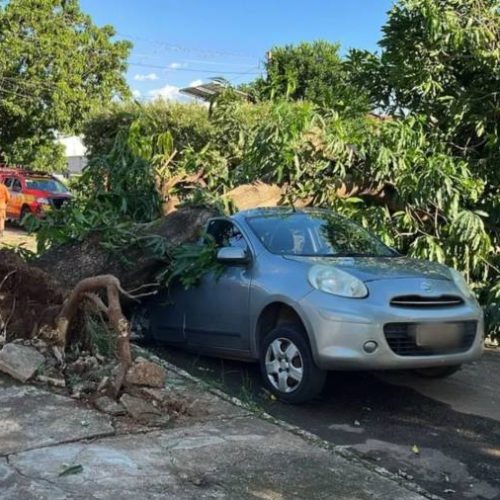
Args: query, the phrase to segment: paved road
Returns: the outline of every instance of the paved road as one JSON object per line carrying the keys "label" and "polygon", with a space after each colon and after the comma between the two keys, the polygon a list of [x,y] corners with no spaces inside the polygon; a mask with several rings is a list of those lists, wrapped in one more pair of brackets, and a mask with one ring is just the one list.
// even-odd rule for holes
{"label": "paved road", "polygon": [[202,357],[169,348],[155,348],[157,353],[194,374],[222,387],[227,391],[261,407],[274,416],[301,427],[337,445],[348,447],[365,458],[404,476],[409,476],[430,492],[443,497],[456,499],[481,498],[489,499],[500,498],[500,351],[487,351],[481,361],[468,366],[447,380],[441,381],[422,380],[404,373],[330,373],[324,393],[319,400],[300,406],[292,406],[273,401],[260,388],[258,366],[239,362]]}

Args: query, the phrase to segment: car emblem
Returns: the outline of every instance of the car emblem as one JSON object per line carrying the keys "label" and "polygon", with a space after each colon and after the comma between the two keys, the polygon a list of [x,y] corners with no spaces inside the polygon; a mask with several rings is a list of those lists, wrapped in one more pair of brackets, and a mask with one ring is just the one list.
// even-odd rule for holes
{"label": "car emblem", "polygon": [[428,292],[432,290],[432,285],[428,282],[427,281],[423,281],[420,286],[422,290],[423,290]]}

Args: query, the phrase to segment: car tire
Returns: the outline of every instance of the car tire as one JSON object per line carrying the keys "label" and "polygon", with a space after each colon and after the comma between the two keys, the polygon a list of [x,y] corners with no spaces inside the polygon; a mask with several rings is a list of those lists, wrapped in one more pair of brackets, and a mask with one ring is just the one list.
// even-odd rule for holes
{"label": "car tire", "polygon": [[323,388],[327,372],[317,367],[314,361],[308,340],[302,330],[294,325],[282,325],[271,330],[263,339],[260,352],[260,362],[261,372],[266,388],[281,401],[294,404],[303,403],[319,395]]}
{"label": "car tire", "polygon": [[22,208],[19,221],[19,224],[23,227],[26,225],[22,223],[25,217],[26,216],[32,213],[29,207],[25,205]]}
{"label": "car tire", "polygon": [[425,378],[433,379],[445,378],[452,375],[461,369],[461,365],[442,366],[438,367],[433,367],[414,369],[413,372],[420,377]]}

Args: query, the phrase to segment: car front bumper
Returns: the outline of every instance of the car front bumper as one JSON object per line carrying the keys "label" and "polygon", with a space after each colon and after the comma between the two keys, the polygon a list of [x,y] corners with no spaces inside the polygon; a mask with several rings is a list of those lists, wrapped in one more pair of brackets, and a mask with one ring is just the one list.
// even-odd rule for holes
{"label": "car front bumper", "polygon": [[[311,346],[316,364],[321,368],[331,370],[374,370],[407,369],[453,365],[469,362],[479,358],[482,354],[484,341],[484,327],[482,310],[475,301],[467,300],[460,306],[441,308],[403,308],[390,306],[390,299],[395,296],[415,293],[420,284],[418,279],[401,279],[397,280],[382,280],[368,283],[370,294],[367,299],[353,299],[337,297],[315,290],[302,299],[301,304],[304,316],[307,320]],[[389,324],[410,325],[430,323],[435,324],[465,322],[474,329],[472,341],[462,350],[453,349],[448,352],[444,349],[437,353],[403,355],[396,353],[390,345],[384,332],[384,326]],[[441,294],[451,293],[457,295],[457,291],[452,282],[437,280],[433,284],[435,289]],[[371,352],[367,352],[365,345],[370,342],[375,343],[377,347]]]}

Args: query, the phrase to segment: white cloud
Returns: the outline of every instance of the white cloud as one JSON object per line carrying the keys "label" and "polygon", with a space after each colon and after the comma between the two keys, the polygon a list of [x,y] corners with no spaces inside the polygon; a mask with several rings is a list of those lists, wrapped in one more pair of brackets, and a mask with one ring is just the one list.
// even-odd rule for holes
{"label": "white cloud", "polygon": [[203,84],[203,80],[199,79],[197,79],[190,82],[189,85],[191,87],[199,86],[199,85]]}
{"label": "white cloud", "polygon": [[134,89],[133,91],[132,89],[132,94],[134,98],[140,98],[142,94],[140,90],[136,89]]}
{"label": "white cloud", "polygon": [[184,100],[186,98],[179,92],[180,88],[174,85],[168,84],[160,88],[149,91],[148,94],[155,99],[158,98],[167,100],[178,101]]}
{"label": "white cloud", "polygon": [[156,73],[150,73],[148,74],[137,74],[134,76],[134,80],[141,81],[152,81],[160,79]]}
{"label": "white cloud", "polygon": [[168,65],[168,68],[173,69],[185,68],[188,65],[185,63],[173,62]]}

